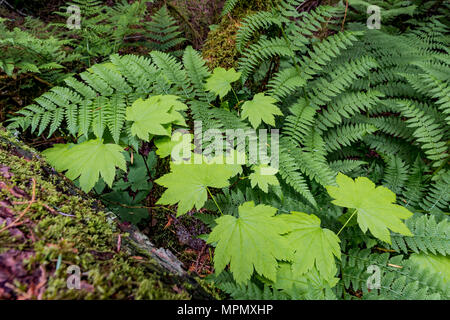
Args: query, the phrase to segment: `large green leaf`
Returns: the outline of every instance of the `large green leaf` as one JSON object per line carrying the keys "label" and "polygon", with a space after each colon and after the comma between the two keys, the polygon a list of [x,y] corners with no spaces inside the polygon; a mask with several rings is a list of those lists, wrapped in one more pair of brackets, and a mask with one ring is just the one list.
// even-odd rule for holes
{"label": "large green leaf", "polygon": [[406,219],[412,216],[411,212],[402,206],[395,204],[396,196],[392,191],[382,186],[376,187],[374,183],[365,177],[359,177],[354,180],[339,172],[336,179],[338,186],[326,186],[328,192],[335,200],[331,201],[336,205],[356,209],[357,221],[362,231],[365,232],[369,229],[373,235],[381,240],[391,243],[390,233],[388,229],[406,236],[412,236],[411,232],[401,219]]}
{"label": "large green leaf", "polygon": [[177,96],[167,95],[157,95],[145,100],[139,99],[134,102],[131,107],[128,107],[126,111],[126,119],[129,121],[133,121],[131,128],[131,133],[146,141],[150,140],[150,134],[153,135],[170,136],[171,132],[170,128],[170,124],[175,124],[185,126],[186,124],[182,115],[178,111],[186,110],[187,106],[179,101]]}
{"label": "large green leaf", "polygon": [[334,232],[320,227],[321,220],[313,214],[309,215],[301,212],[293,212],[290,214],[279,215],[278,219],[286,223],[289,227],[290,232],[286,236],[289,242],[295,251],[292,269],[295,276],[300,276],[316,268],[323,279],[332,280],[337,271],[335,263],[334,256],[340,259],[341,255],[339,243],[340,241]]}
{"label": "large green leaf", "polygon": [[274,104],[277,100],[269,96],[265,96],[264,93],[259,93],[254,96],[253,100],[245,102],[242,107],[242,112],[241,117],[244,119],[248,118],[253,128],[257,128],[262,122],[266,123],[272,126],[275,126],[275,115],[282,115],[281,110]]}
{"label": "large green leaf", "polygon": [[54,166],[59,171],[66,171],[66,176],[71,179],[74,180],[80,177],[79,181],[81,187],[85,192],[89,192],[95,185],[99,179],[100,175],[110,187],[113,183],[117,167],[125,171],[126,169],[126,162],[123,153],[123,148],[115,144],[104,144],[102,140],[99,139],[95,140],[89,140],[80,144],[57,144],[43,152],[44,155],[50,164]]}
{"label": "large green leaf", "polygon": [[[268,184],[276,186],[279,185],[279,182],[276,176],[275,177],[276,170],[275,170],[271,168],[266,164],[261,164],[253,167],[254,172],[250,174],[249,178],[251,183],[252,188],[255,188],[257,186],[262,190],[267,193],[268,191]],[[270,173],[274,173],[272,174],[263,174],[266,173],[268,173],[263,170],[264,169]]]}
{"label": "large green leaf", "polygon": [[249,280],[254,270],[272,281],[276,281],[277,260],[291,260],[291,250],[286,238],[281,235],[287,231],[287,226],[281,221],[273,217],[278,209],[265,205],[256,205],[252,202],[246,202],[239,207],[239,218],[229,215],[222,216],[216,219],[217,226],[213,230],[209,236],[208,243],[216,243],[214,262],[216,273],[222,272],[228,263],[235,279],[239,283],[243,283]]}
{"label": "large green leaf", "polygon": [[171,172],[158,179],[155,182],[167,188],[157,203],[160,204],[174,204],[178,203],[177,215],[181,215],[192,209],[194,206],[198,209],[202,208],[207,199],[207,187],[222,188],[229,186],[229,179],[240,172],[242,170],[240,165],[208,163],[204,158],[202,164],[187,163],[176,164],[171,162]]}
{"label": "large green leaf", "polygon": [[[192,150],[194,146],[191,142],[193,139],[193,135],[187,133],[183,134],[182,132],[174,132],[171,137],[164,136],[158,138],[154,140],[155,145],[157,148],[156,154],[163,158],[171,155],[173,149],[178,145],[189,144],[190,146],[190,150]],[[180,147],[178,154],[179,157],[182,158],[183,154],[182,155],[183,150]]]}
{"label": "large green leaf", "polygon": [[236,72],[233,68],[226,70],[220,67],[214,69],[213,74],[207,80],[206,85],[206,89],[213,92],[217,95],[219,95],[222,99],[232,88],[230,84],[240,79],[241,74],[240,72]]}

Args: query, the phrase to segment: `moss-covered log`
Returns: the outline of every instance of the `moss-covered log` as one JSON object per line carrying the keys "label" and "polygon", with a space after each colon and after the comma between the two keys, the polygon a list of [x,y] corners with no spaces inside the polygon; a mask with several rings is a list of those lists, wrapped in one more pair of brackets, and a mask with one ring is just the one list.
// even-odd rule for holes
{"label": "moss-covered log", "polygon": [[[213,295],[207,286],[200,280],[192,277],[183,270],[181,262],[170,252],[164,249],[155,248],[146,236],[130,225],[120,223],[114,215],[106,213],[101,204],[82,192],[63,176],[54,171],[40,157],[38,153],[18,141],[0,126],[0,299],[203,299],[213,299]],[[79,290],[66,283],[77,283],[68,270],[78,270],[80,274]]]}

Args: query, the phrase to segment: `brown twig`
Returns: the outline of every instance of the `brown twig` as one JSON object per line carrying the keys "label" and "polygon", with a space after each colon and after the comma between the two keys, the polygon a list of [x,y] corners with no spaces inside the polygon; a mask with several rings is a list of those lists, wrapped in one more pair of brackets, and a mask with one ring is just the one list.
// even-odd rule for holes
{"label": "brown twig", "polygon": [[121,238],[122,240],[121,235],[119,232],[117,243],[117,253],[119,253],[121,249]]}
{"label": "brown twig", "polygon": [[344,29],[344,26],[346,19],[348,8],[349,2],[350,1],[346,0],[346,4],[344,16],[342,23],[341,31],[345,30]]}
{"label": "brown twig", "polygon": [[19,222],[26,213],[27,213],[31,206],[35,201],[36,181],[33,177],[32,179],[33,183],[32,192],[32,198],[28,203],[28,205],[16,219],[10,224],[1,229],[0,228],[0,233],[10,228],[15,227],[19,225],[23,224],[23,222]]}
{"label": "brown twig", "polygon": [[387,252],[396,252],[395,250],[387,249],[379,247],[376,247],[374,248],[380,251]]}

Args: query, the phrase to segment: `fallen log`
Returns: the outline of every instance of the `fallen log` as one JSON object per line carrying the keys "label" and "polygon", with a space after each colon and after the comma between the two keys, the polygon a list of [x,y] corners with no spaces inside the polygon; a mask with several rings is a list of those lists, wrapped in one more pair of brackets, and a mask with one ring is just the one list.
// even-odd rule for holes
{"label": "fallen log", "polygon": [[182,264],[169,250],[155,247],[149,239],[132,225],[121,223],[115,215],[104,208],[101,203],[79,190],[71,181],[48,166],[38,153],[19,141],[0,125],[0,299],[214,299],[215,294],[202,280],[194,277],[184,270]]}

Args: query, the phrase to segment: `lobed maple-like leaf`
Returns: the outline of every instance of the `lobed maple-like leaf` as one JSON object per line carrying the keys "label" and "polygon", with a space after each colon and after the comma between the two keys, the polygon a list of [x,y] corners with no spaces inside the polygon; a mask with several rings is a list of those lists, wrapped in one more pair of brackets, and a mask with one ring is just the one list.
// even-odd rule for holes
{"label": "lobed maple-like leaf", "polygon": [[[263,173],[267,173],[262,170],[266,168],[266,171],[271,171],[271,169],[267,164],[261,164],[253,167],[254,172],[250,174],[249,178],[253,189],[256,185],[257,186],[266,193],[268,192],[268,185],[275,185],[273,186],[279,185],[279,182],[275,174],[263,174]],[[277,171],[273,170],[272,170],[274,173]]]}
{"label": "lobed maple-like leaf", "polygon": [[211,91],[223,98],[232,88],[230,84],[240,79],[241,73],[237,72],[233,68],[226,70],[220,67],[214,69],[213,73],[207,80],[205,87],[207,91]]}
{"label": "lobed maple-like leaf", "polygon": [[242,112],[241,117],[244,119],[248,118],[251,124],[255,129],[263,122],[275,127],[275,115],[283,115],[281,111],[275,104],[277,100],[269,96],[265,96],[264,93],[257,93],[253,98],[253,100],[245,102],[242,107]]}
{"label": "lobed maple-like leaf", "polygon": [[177,215],[181,215],[191,210],[194,206],[198,209],[202,208],[208,197],[207,191],[207,187],[222,188],[229,186],[229,179],[239,173],[242,169],[240,165],[228,164],[225,163],[221,164],[213,163],[213,161],[208,162],[204,158],[202,164],[188,163],[181,163],[179,164],[171,163],[171,172],[154,181],[167,188],[156,204],[178,204]]}
{"label": "lobed maple-like leaf", "polygon": [[49,163],[55,167],[58,171],[66,171],[66,176],[72,180],[79,178],[79,182],[83,191],[88,192],[93,188],[101,176],[106,183],[111,187],[114,180],[117,166],[126,172],[126,162],[123,153],[123,148],[115,144],[104,144],[102,140],[98,139],[96,140],[91,140],[78,144],[56,144],[51,148],[44,151],[43,153]]}
{"label": "lobed maple-like leaf", "polygon": [[[191,142],[193,139],[193,135],[187,133],[183,134],[182,132],[176,132],[172,134],[172,137],[163,136],[158,138],[154,140],[155,146],[157,147],[156,154],[163,158],[171,155],[173,149],[178,145],[183,146],[183,144],[187,144],[190,146],[190,150],[192,150],[194,146]],[[178,153],[179,157],[182,158],[183,154],[182,148],[179,148]]]}
{"label": "lobed maple-like leaf", "polygon": [[133,121],[130,132],[145,141],[151,140],[150,135],[170,136],[171,132],[170,124],[186,126],[184,118],[179,112],[188,109],[186,105],[179,101],[177,96],[169,95],[156,95],[158,96],[153,96],[146,100],[140,99],[136,100],[126,111],[126,119],[129,121]]}
{"label": "lobed maple-like leaf", "polygon": [[315,269],[319,272],[320,276],[329,281],[333,279],[337,271],[334,256],[340,259],[341,253],[339,243],[340,241],[336,234],[330,230],[326,229],[320,227],[321,220],[316,215],[297,212],[291,212],[291,214],[283,214],[277,218],[289,226],[289,232],[286,236],[294,251],[294,257],[292,266],[292,270],[295,276],[300,276]]}
{"label": "lobed maple-like leaf", "polygon": [[238,208],[239,214],[239,218],[229,215],[222,216],[216,219],[217,224],[208,237],[208,243],[216,243],[214,263],[216,273],[223,271],[226,265],[230,264],[230,269],[237,283],[244,283],[249,280],[254,271],[275,282],[278,264],[276,260],[290,260],[292,251],[286,238],[281,235],[287,231],[287,226],[280,220],[274,217],[277,209],[266,205],[259,205],[255,206],[254,202],[246,202]]}
{"label": "lobed maple-like leaf", "polygon": [[356,209],[357,221],[362,231],[365,232],[369,229],[372,234],[379,239],[391,244],[391,241],[389,229],[400,234],[412,237],[412,233],[402,221],[402,219],[407,219],[413,215],[409,210],[402,206],[395,204],[396,200],[396,195],[386,187],[380,186],[376,187],[372,181],[365,177],[359,177],[354,180],[346,175],[339,173],[336,179],[338,186],[327,186],[326,188],[331,197],[335,199],[332,203],[339,206]]}

